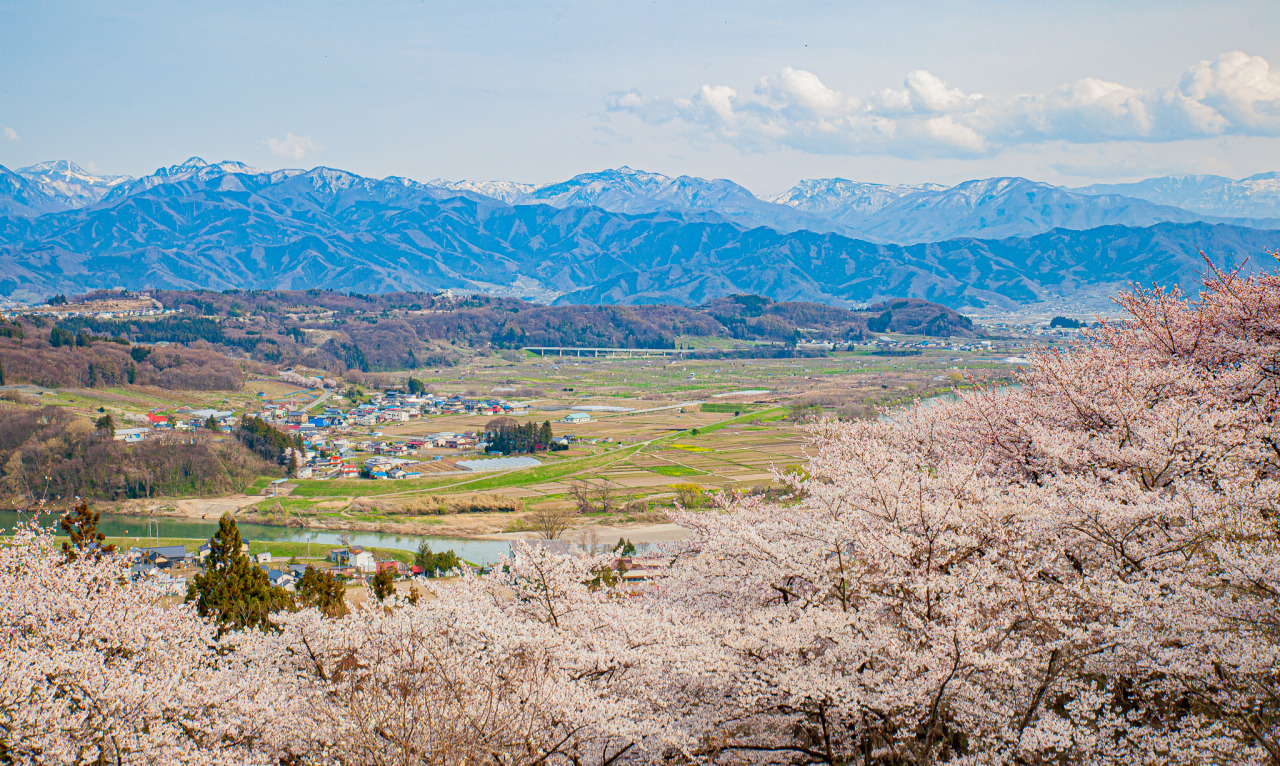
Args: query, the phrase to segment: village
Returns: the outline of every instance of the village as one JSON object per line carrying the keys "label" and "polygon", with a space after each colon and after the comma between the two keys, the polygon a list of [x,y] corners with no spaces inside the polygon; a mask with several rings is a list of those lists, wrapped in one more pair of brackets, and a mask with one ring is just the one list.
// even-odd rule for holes
{"label": "village", "polygon": [[[445,454],[426,455],[428,450],[451,450],[454,458],[489,450],[483,431],[438,431],[401,439],[391,438],[373,428],[419,422],[430,416],[468,416],[517,417],[529,415],[528,404],[500,399],[476,399],[458,395],[447,397],[413,396],[394,389],[370,394],[370,401],[348,408],[291,402],[268,403],[259,411],[246,414],[299,438],[304,448],[292,455],[291,479],[399,479],[420,477],[422,471],[414,467],[423,462],[443,462]],[[243,419],[232,410],[177,408],[172,414],[156,411],[145,414],[146,426],[114,429],[115,439],[129,443],[141,441],[153,434],[206,430],[217,433],[233,430]],[[449,469],[478,470],[515,467],[510,462],[481,466],[473,461],[459,460],[449,462]],[[586,412],[571,412],[557,419],[560,424],[573,425],[590,422],[592,416]],[[564,435],[538,446],[542,450],[566,448],[575,441],[573,435]],[[337,401],[344,399],[340,393],[319,389],[306,392]]]}

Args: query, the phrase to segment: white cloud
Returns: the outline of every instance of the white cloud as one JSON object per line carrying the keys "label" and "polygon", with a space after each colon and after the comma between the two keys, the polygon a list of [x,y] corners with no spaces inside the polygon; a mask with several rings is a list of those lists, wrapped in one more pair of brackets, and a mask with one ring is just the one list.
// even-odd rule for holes
{"label": "white cloud", "polygon": [[901,88],[882,89],[861,98],[843,94],[825,85],[815,73],[789,67],[761,79],[750,96],[725,85],[704,85],[689,98],[650,98],[635,90],[610,95],[605,101],[608,111],[631,114],[651,125],[673,122],[686,125],[698,139],[723,141],[748,152],[786,147],[817,154],[965,157],[994,154],[1014,146],[1051,143],[1088,144],[1115,141],[1162,142],[1230,136],[1280,136],[1280,72],[1263,59],[1236,50],[1191,66],[1175,85],[1145,90],[1090,76],[1044,92],[994,100],[953,86],[929,71],[917,70],[908,73]]}
{"label": "white cloud", "polygon": [[10,141],[18,141],[19,137],[16,130],[7,126],[0,126],[0,133],[2,133],[4,138]]}
{"label": "white cloud", "polygon": [[295,159],[302,159],[317,152],[322,148],[308,136],[297,136],[288,131],[283,139],[267,138],[267,145],[273,155]]}

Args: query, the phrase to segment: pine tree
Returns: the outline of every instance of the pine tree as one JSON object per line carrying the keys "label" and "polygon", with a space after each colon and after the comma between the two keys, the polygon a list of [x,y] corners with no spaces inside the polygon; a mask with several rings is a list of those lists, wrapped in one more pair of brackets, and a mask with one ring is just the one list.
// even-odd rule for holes
{"label": "pine tree", "polygon": [[540,430],[540,442],[543,447],[549,447],[554,437],[550,421],[548,420],[543,423]]}
{"label": "pine tree", "polygon": [[5,379],[3,365],[4,364],[0,363],[0,385],[5,385]]}
{"label": "pine tree", "polygon": [[395,592],[395,584],[394,586],[395,573],[393,569],[389,567],[379,570],[373,579],[371,585],[374,597],[379,601],[384,601]]}
{"label": "pine tree", "polygon": [[64,533],[70,536],[70,542],[62,542],[62,551],[67,562],[75,561],[80,555],[89,555],[96,559],[116,551],[115,545],[104,545],[105,535],[96,528],[100,518],[100,513],[89,509],[86,502],[81,501],[74,509],[74,514],[68,514],[61,519],[59,524]]}
{"label": "pine tree", "polygon": [[188,590],[186,601],[195,603],[201,617],[214,617],[219,623],[218,633],[249,628],[268,630],[275,628],[269,618],[271,614],[289,606],[291,601],[288,592],[271,585],[266,573],[255,565],[242,550],[242,539],[235,521],[231,516],[224,514],[220,521],[219,530],[210,540],[210,550],[206,560],[204,573],[196,575]]}
{"label": "pine tree", "polygon": [[207,419],[204,425],[206,429],[216,432],[220,430],[218,422],[215,416],[211,414]]}
{"label": "pine tree", "polygon": [[295,587],[297,602],[304,607],[316,607],[327,616],[335,618],[345,615],[348,611],[345,602],[345,587],[339,579],[330,573],[322,572],[309,564]]}

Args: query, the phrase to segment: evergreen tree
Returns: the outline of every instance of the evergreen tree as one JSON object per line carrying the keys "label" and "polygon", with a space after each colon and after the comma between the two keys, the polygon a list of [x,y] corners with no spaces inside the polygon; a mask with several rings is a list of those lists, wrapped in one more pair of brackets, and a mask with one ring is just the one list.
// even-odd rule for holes
{"label": "evergreen tree", "polygon": [[0,362],[0,385],[5,385],[5,380],[3,366],[2,362]]}
{"label": "evergreen tree", "polygon": [[316,607],[327,616],[336,618],[347,614],[348,610],[345,603],[345,587],[339,579],[330,573],[322,572],[309,564],[295,587],[297,602],[304,607]]}
{"label": "evergreen tree", "polygon": [[96,528],[100,518],[100,513],[89,509],[86,502],[81,501],[75,508],[73,513],[63,517],[59,523],[62,530],[71,538],[69,542],[62,542],[62,551],[67,562],[73,561],[83,554],[98,558],[116,551],[115,545],[104,545],[105,535]]}
{"label": "evergreen tree", "polygon": [[637,550],[634,544],[625,538],[620,538],[618,542],[613,549],[614,552],[621,556],[633,556],[636,554]]}
{"label": "evergreen tree", "polygon": [[215,416],[211,414],[207,419],[204,425],[206,429],[216,432],[220,430],[218,422]]}
{"label": "evergreen tree", "polygon": [[103,432],[114,436],[115,424],[111,414],[105,414],[95,422],[96,429]]}
{"label": "evergreen tree", "polygon": [[424,575],[433,576],[435,571],[448,571],[461,566],[461,560],[452,549],[435,554],[427,541],[423,540],[415,553],[414,564],[423,570]]}
{"label": "evergreen tree", "polygon": [[550,445],[554,438],[551,424],[549,420],[543,423],[540,430],[539,440],[542,446],[546,447]]}
{"label": "evergreen tree", "polygon": [[382,568],[375,576],[372,581],[371,585],[374,597],[379,601],[384,601],[394,593],[395,589],[394,581],[395,579],[395,572],[390,568]]}
{"label": "evergreen tree", "polygon": [[68,330],[56,326],[51,330],[50,337],[50,345],[55,348],[65,346],[74,346],[74,335]]}
{"label": "evergreen tree", "polygon": [[268,630],[275,628],[269,618],[271,614],[289,606],[291,600],[287,591],[271,585],[266,573],[254,564],[242,550],[242,538],[235,521],[229,514],[224,514],[220,521],[218,532],[210,539],[210,550],[205,562],[205,572],[196,576],[188,589],[186,602],[195,602],[199,616],[215,618],[219,622],[218,633],[249,628]]}

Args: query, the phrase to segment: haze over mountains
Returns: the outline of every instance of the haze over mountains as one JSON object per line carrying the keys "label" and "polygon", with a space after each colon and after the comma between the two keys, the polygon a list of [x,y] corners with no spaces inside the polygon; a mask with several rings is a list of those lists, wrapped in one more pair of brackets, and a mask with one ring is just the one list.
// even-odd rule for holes
{"label": "haze over mountains", "polygon": [[1237,181],[1215,176],[1170,176],[1136,183],[1067,189],[1020,178],[984,179],[959,184],[881,185],[838,179],[805,180],[780,195],[762,197],[729,180],[666,176],[622,167],[539,187],[520,183],[368,178],[334,169],[264,171],[236,162],[210,163],[194,158],[139,179],[94,174],[63,160],[0,173],[0,293],[20,300],[102,287],[227,288],[331,288],[364,292],[459,289],[577,303],[699,303],[732,293],[759,293],[773,298],[845,304],[915,296],[954,306],[1010,305],[1141,281],[1192,285],[1204,269],[1199,250],[1220,265],[1260,261],[1280,244],[1280,173],[1266,173]]}

